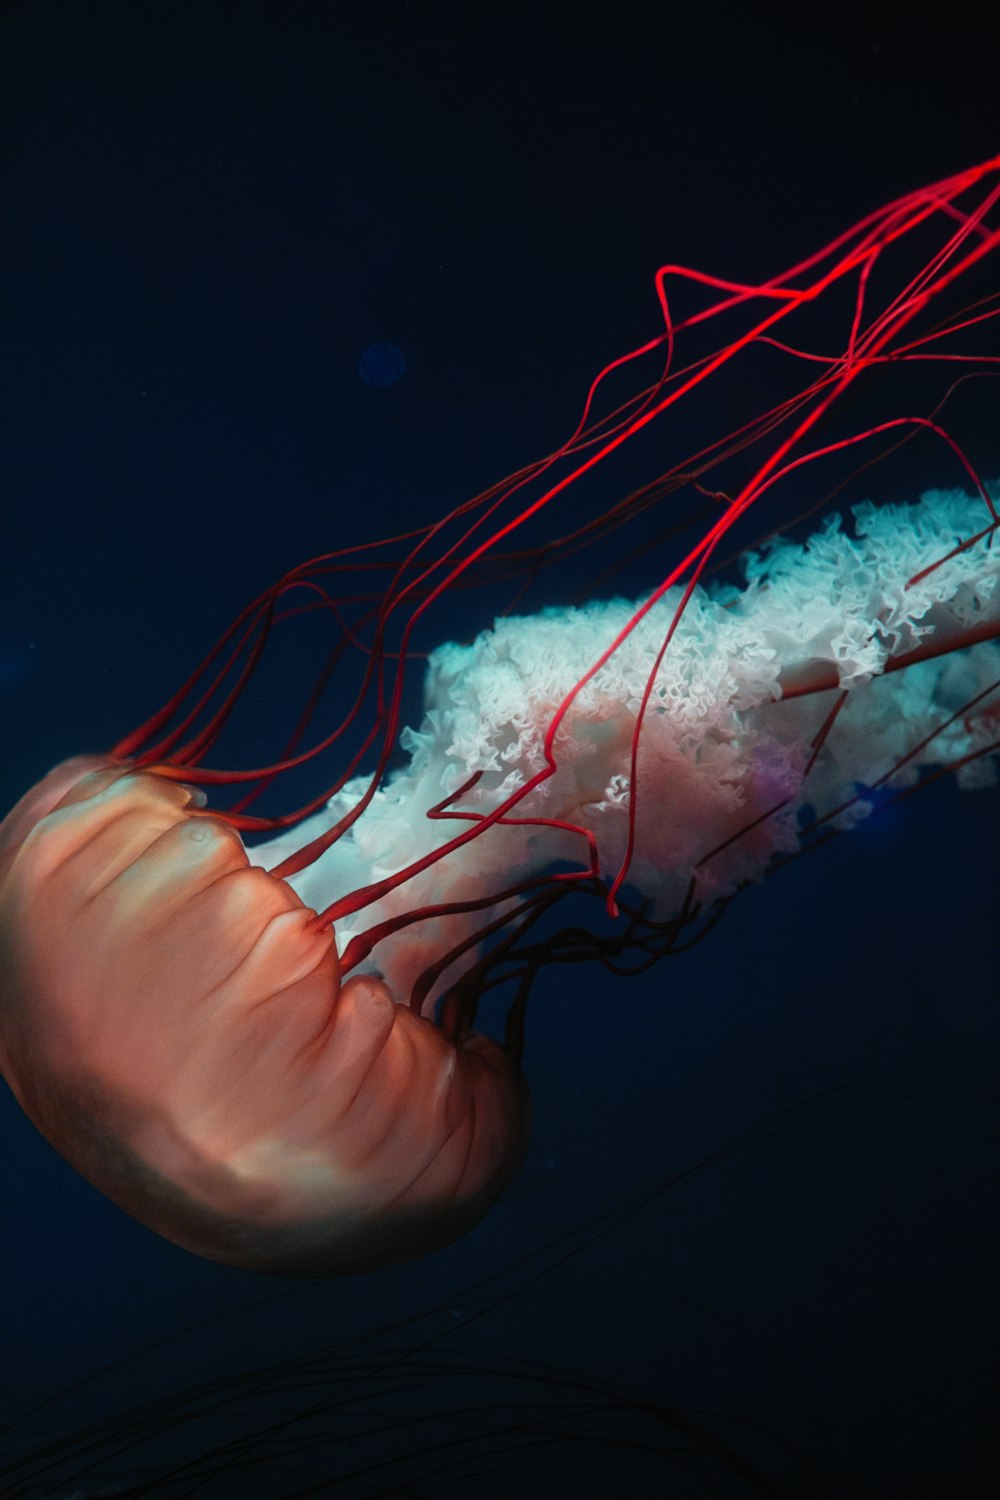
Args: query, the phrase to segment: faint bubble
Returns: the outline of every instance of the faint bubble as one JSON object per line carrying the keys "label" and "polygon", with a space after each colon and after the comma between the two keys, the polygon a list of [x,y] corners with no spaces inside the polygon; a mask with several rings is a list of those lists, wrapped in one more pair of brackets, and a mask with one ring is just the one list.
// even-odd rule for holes
{"label": "faint bubble", "polygon": [[358,372],[361,379],[368,387],[385,388],[397,382],[405,371],[406,361],[402,351],[394,344],[389,341],[368,346],[361,355],[358,366]]}

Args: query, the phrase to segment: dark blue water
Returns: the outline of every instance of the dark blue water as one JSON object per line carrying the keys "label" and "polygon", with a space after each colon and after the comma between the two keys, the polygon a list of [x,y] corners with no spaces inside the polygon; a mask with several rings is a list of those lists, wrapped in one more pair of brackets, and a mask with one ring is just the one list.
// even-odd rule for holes
{"label": "dark blue water", "polygon": [[[65,754],[106,746],[157,704],[247,597],[301,558],[435,517],[567,435],[593,371],[656,328],[651,274],[666,258],[745,278],[769,274],[890,197],[996,150],[985,46],[953,10],[932,37],[853,14],[765,30],[726,5],[691,20],[616,8],[405,6],[11,6],[0,21],[6,106],[0,683],[5,804]],[[18,1494],[247,1494],[590,1495],[915,1497],[996,1493],[998,1019],[994,982],[997,795],[939,786],[742,896],[705,943],[634,981],[547,972],[533,994],[526,1064],[537,1103],[533,1150],[518,1185],[467,1241],[423,1263],[330,1285],[274,1283],[208,1265],[152,1237],[79,1181],[0,1095],[0,1397],[6,1460],[94,1424],[95,1447],[76,1437]],[[961,433],[987,472],[1000,472],[996,428]],[[442,620],[443,634],[479,628],[467,604]]]}

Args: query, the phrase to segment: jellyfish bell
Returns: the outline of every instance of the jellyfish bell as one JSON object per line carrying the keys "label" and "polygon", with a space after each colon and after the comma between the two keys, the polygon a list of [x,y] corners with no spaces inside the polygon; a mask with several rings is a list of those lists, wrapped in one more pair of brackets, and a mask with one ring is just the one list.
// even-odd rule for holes
{"label": "jellyfish bell", "polygon": [[385,984],[367,975],[341,982],[334,937],[283,881],[250,864],[238,833],[203,809],[204,798],[181,783],[113,761],[80,757],[57,768],[18,804],[4,826],[3,923],[13,941],[5,972],[3,1071],[28,1116],[75,1167],[135,1217],[203,1256],[258,1269],[323,1274],[383,1264],[434,1248],[468,1228],[497,1196],[520,1160],[526,1133],[527,1094],[514,1061],[491,1039],[470,1034],[453,1045],[433,1023],[394,1001]]}
{"label": "jellyfish bell", "polygon": [[[67,761],[17,804],[0,831],[0,925],[4,948],[0,1063],[25,1112],[82,1173],[136,1217],[187,1248],[231,1264],[286,1274],[332,1274],[384,1265],[442,1245],[472,1225],[513,1177],[526,1145],[529,1097],[519,1064],[526,992],[544,962],[645,966],[707,928],[737,889],[866,815],[877,792],[899,795],[951,769],[969,786],[985,780],[997,746],[1000,612],[994,497],[940,415],[964,377],[992,374],[998,356],[953,347],[992,331],[996,297],[952,307],[948,295],[997,245],[998,159],[890,204],[781,277],[753,288],[667,266],[656,279],[665,330],[600,373],[565,444],[443,519],[381,544],[334,552],[298,567],[248,605],[179,692],[107,756]],[[612,507],[522,545],[596,469],[748,351],[788,362],[800,381],[787,395]],[[832,519],[798,542],[764,522],[738,585],[710,577],[722,546],[810,466],[920,437],[937,444],[963,483],[904,505],[856,504],[849,526]],[[522,613],[522,593],[551,560],[584,550],[688,489],[712,512],[644,598]],[[274,759],[250,769],[212,766],[277,635],[307,619],[333,627],[333,644]],[[491,629],[428,653],[423,722],[404,727],[404,690],[420,630],[444,595],[514,587]],[[862,376],[941,367],[951,384],[929,414],[887,409],[860,431],[836,428],[842,398]],[[849,288],[843,350],[817,352],[778,324],[842,286]],[[294,770],[340,750],[339,778],[291,812],[250,811]],[[515,988],[504,1045],[475,1032],[479,998],[504,984]],[[659,361],[657,377],[610,412],[598,413],[605,382]],[[748,326],[682,364],[681,339],[738,312]],[[885,288],[881,264],[909,237],[934,233],[916,268]],[[671,277],[714,290],[718,300],[678,320],[666,293]],[[575,897],[606,909],[609,927],[552,925]]]}

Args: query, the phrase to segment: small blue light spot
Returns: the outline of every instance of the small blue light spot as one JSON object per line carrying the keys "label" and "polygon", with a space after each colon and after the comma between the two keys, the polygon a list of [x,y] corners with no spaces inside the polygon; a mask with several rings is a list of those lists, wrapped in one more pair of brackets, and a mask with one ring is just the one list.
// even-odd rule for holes
{"label": "small blue light spot", "polygon": [[392,342],[384,342],[368,346],[361,355],[358,366],[358,372],[361,379],[366,385],[376,388],[386,388],[396,383],[404,373],[406,366],[406,360],[401,350]]}

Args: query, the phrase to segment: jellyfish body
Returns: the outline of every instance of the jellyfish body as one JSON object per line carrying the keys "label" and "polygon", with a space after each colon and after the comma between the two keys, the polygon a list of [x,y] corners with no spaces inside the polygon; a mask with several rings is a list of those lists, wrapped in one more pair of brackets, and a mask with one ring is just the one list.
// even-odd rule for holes
{"label": "jellyfish body", "polygon": [[26,1113],[71,1163],[124,1209],[176,1242],[213,1259],[261,1270],[297,1274],[330,1274],[385,1264],[430,1250],[472,1226],[502,1189],[520,1161],[526,1133],[527,1093],[516,1064],[488,1037],[467,1036],[455,1046],[431,1022],[396,1004],[383,982],[363,975],[341,984],[334,940],[285,882],[250,866],[238,833],[200,810],[189,789],[155,774],[81,758],[56,769],[17,806],[3,826],[2,925],[6,948],[0,1062]]}
{"label": "jellyfish body", "polygon": [[[866,811],[851,794],[876,749],[899,782],[992,747],[993,721],[956,711],[1000,679],[1000,647],[991,639],[958,656],[933,655],[933,639],[971,621],[980,632],[1000,627],[999,574],[988,545],[961,549],[907,594],[902,583],[972,527],[979,500],[955,493],[860,515],[858,540],[828,526],[810,545],[751,562],[745,593],[693,594],[647,719],[641,759],[629,774],[642,688],[663,627],[649,615],[565,717],[555,772],[525,803],[522,816],[448,850],[449,822],[427,816],[450,789],[469,788],[459,806],[481,821],[543,760],[544,728],[602,639],[635,617],[628,603],[501,622],[469,647],[445,649],[429,663],[429,712],[420,732],[405,737],[412,763],[389,780],[352,831],[297,879],[313,905],[265,867],[286,855],[287,837],[248,853],[239,834],[184,783],[113,761],[81,758],[57,768],[14,809],[0,829],[0,915],[5,949],[0,1064],[27,1114],[77,1169],[137,1218],[191,1250],[236,1265],[291,1274],[330,1274],[386,1264],[436,1247],[472,1226],[513,1177],[527,1144],[528,1094],[516,1060],[500,1044],[461,1027],[454,1039],[409,1003],[434,956],[454,951],[459,968],[475,964],[482,911],[513,878],[526,887],[556,860],[572,858],[576,828],[589,827],[600,867],[611,869],[622,858],[632,782],[649,807],[629,878],[670,919],[693,887],[697,901],[726,894],[796,846],[802,804],[849,805],[848,824]],[[391,928],[402,901],[424,905],[426,920],[388,932],[377,949],[379,970],[342,980],[335,933],[315,916],[345,885],[416,864],[426,868],[366,914]],[[315,822],[327,829],[360,790],[349,786]],[[927,660],[894,674],[893,660],[930,641]],[[901,539],[875,570],[871,537]],[[844,711],[828,721],[832,671]],[[793,686],[818,673],[821,689],[802,695]]]}
{"label": "jellyfish body", "polygon": [[[989,780],[999,741],[1000,599],[994,495],[936,416],[967,375],[995,375],[1000,356],[956,353],[947,339],[987,331],[1000,312],[994,294],[949,311],[938,302],[999,244],[1000,158],[890,204],[781,277],[752,288],[665,266],[656,280],[665,331],[599,374],[568,442],[444,518],[383,544],[331,553],[294,569],[244,610],[181,690],[107,756],[66,762],[25,797],[0,828],[0,1067],[28,1114],[71,1163],[128,1211],[178,1244],[230,1264],[289,1274],[329,1274],[384,1265],[442,1245],[475,1222],[516,1173],[527,1137],[528,1095],[518,1063],[526,991],[542,962],[633,956],[645,966],[814,835],[816,843],[865,816],[873,801],[953,769],[970,786]],[[417,628],[445,591],[532,580],[551,559],[585,547],[684,487],[711,505],[709,523],[645,596],[520,617],[510,603],[474,642],[430,651],[423,724],[405,729],[401,704]],[[552,513],[569,488],[711,375],[752,349],[806,370],[808,383],[589,521],[577,518],[533,549],[505,550],[514,531]],[[804,545],[780,540],[767,521],[746,559],[743,586],[708,580],[708,565],[726,536],[810,465],[883,438],[886,455],[914,435],[932,439],[964,473],[965,489],[933,492],[911,506],[854,505],[853,535],[831,520]],[[338,636],[278,757],[253,769],[208,767],[278,624],[317,612]],[[860,376],[940,362],[951,385],[929,415],[891,414],[848,436],[829,436],[838,400]],[[347,742],[340,776],[303,807],[274,816],[248,810],[285,773]],[[851,285],[842,352],[813,351],[776,325],[839,284]],[[653,383],[602,417],[592,409],[605,376],[653,357],[666,361]],[[679,334],[747,309],[751,326],[711,354],[676,360]],[[505,1047],[474,1031],[479,996],[511,979],[517,985]],[[591,935],[586,921],[554,933],[544,927],[564,899],[596,896],[617,929]],[[901,283],[880,291],[883,256],[933,227],[939,238]],[[718,302],[676,323],[665,291],[669,275],[716,289]],[[708,490],[703,474],[750,458],[731,488]],[[207,792],[237,788],[236,803],[208,810]],[[273,835],[248,852],[242,833]],[[809,446],[821,420],[830,440]],[[337,712],[323,697],[337,679]]]}

